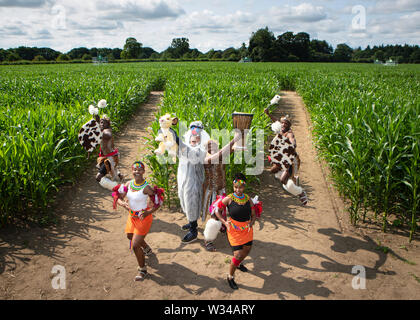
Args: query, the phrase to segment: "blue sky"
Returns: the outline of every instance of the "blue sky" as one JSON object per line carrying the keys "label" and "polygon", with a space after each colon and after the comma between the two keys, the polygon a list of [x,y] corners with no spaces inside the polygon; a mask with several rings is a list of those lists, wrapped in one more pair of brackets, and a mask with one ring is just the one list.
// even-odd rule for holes
{"label": "blue sky", "polygon": [[232,0],[228,1],[216,0],[73,0],[0,0],[0,47],[7,48],[23,45],[28,46],[46,46],[65,52],[75,47],[118,47],[122,48],[127,37],[134,37],[145,46],[151,47],[158,51],[166,49],[174,37],[187,37],[190,41],[190,47],[206,52],[210,49],[225,49],[229,47],[239,47],[244,41],[247,45],[251,34],[259,28],[267,26],[276,36],[287,31],[310,33],[311,38],[325,40],[335,47],[338,43],[346,43],[352,47],[385,44],[420,44],[420,0],[379,0],[357,1],[326,0],[314,1]]}

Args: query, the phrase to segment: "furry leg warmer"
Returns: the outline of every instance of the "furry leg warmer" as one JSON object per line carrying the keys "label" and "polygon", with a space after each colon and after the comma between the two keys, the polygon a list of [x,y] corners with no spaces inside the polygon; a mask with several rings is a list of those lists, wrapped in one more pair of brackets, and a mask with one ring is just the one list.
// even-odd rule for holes
{"label": "furry leg warmer", "polygon": [[301,194],[303,191],[302,187],[296,186],[292,179],[289,179],[286,185],[282,185],[284,189],[293,195],[297,196]]}
{"label": "furry leg warmer", "polygon": [[212,218],[207,221],[204,232],[204,237],[205,241],[213,241],[216,239],[222,225],[221,221],[216,220]]}
{"label": "furry leg warmer", "polygon": [[103,177],[99,183],[103,188],[107,189],[112,191],[113,188],[118,185],[118,183],[109,179],[110,178]]}

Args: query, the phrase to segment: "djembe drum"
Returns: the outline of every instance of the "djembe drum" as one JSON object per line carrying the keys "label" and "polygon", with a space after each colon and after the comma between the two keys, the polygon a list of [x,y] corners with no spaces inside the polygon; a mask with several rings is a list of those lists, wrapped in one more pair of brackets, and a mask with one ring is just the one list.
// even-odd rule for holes
{"label": "djembe drum", "polygon": [[242,139],[241,139],[234,144],[233,149],[236,150],[246,150],[246,142],[245,144],[247,132],[246,134],[245,130],[248,129],[248,131],[251,127],[251,123],[253,118],[253,114],[237,112],[232,113],[233,123],[233,128],[241,130],[242,134]]}

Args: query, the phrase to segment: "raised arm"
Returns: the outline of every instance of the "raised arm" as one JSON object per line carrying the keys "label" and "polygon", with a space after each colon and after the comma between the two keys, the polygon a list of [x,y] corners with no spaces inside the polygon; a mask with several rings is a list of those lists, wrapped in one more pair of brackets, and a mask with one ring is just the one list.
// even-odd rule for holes
{"label": "raised arm", "polygon": [[235,134],[234,138],[226,145],[220,150],[214,154],[210,155],[208,155],[205,159],[205,164],[214,163],[218,163],[222,158],[224,156],[233,152],[233,147],[234,143],[240,140],[242,136],[241,132],[236,131]]}
{"label": "raised arm", "polygon": [[269,113],[269,109],[268,107],[264,109],[264,111],[266,114],[272,121],[273,122],[279,121],[279,119],[278,119],[271,114]]}

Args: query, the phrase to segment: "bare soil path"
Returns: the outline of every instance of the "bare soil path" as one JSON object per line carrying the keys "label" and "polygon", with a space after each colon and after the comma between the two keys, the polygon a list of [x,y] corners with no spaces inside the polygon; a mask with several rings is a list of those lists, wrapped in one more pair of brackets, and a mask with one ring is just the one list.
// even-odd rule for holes
{"label": "bare soil path", "polygon": [[[179,227],[185,223],[185,214],[162,209],[156,213],[151,232],[146,238],[156,254],[146,259],[151,276],[143,282],[133,282],[137,267],[134,255],[130,253],[124,230],[127,214],[123,209],[113,210],[110,193],[99,186],[95,180],[96,168],[92,165],[73,189],[64,191],[58,215],[61,219],[58,225],[47,228],[27,228],[9,227],[0,231],[0,299],[239,299],[420,299],[420,282],[414,277],[420,277],[420,251],[417,240],[408,246],[406,236],[395,234],[384,235],[368,228],[356,229],[350,227],[341,201],[332,189],[318,161],[310,133],[310,122],[301,98],[295,92],[283,92],[283,99],[275,115],[289,114],[293,120],[293,127],[302,161],[300,176],[302,185],[308,193],[310,201],[307,207],[302,207],[297,199],[287,194],[268,171],[264,171],[259,194],[264,206],[262,217],[255,225],[253,250],[245,262],[250,273],[237,273],[237,282],[240,289],[234,292],[228,286],[225,279],[231,254],[225,235],[220,234],[216,241],[217,253],[208,253],[203,246],[203,224],[199,225],[199,241],[183,245],[180,240],[184,233]],[[152,92],[148,102],[142,105],[115,141],[121,153],[121,172],[130,178],[130,163],[145,156],[143,137],[148,134],[147,128],[154,119],[161,97],[161,92]],[[63,265],[66,271],[66,290],[54,290],[51,285],[53,265]],[[366,290],[352,289],[352,268],[357,265],[364,266],[366,271]],[[387,254],[378,249],[377,240],[393,250]]]}

